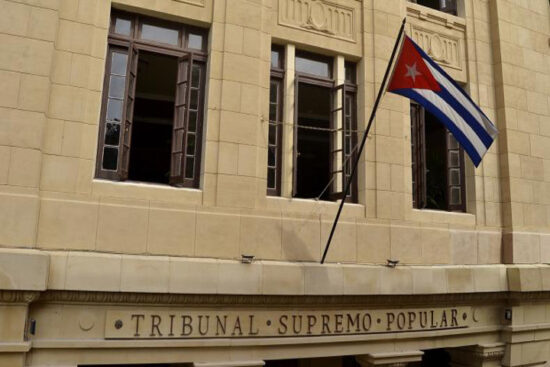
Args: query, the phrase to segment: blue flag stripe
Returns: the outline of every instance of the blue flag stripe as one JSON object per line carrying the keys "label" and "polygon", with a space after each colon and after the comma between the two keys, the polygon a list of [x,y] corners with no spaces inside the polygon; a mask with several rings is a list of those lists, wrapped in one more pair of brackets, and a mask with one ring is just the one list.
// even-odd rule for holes
{"label": "blue flag stripe", "polygon": [[441,87],[449,98],[444,98],[449,102],[454,101],[453,105],[460,106],[461,111],[467,112],[471,118],[466,121],[477,131],[479,136],[485,141],[492,142],[494,136],[498,133],[492,124],[483,114],[479,113],[476,105],[466,98],[462,89],[457,89],[446,76],[441,74],[428,63],[428,67]]}
{"label": "blue flag stripe", "polygon": [[467,123],[449,104],[433,91],[422,89],[412,89],[418,94],[430,102],[450,119],[453,123],[468,139],[479,155],[482,156],[487,150],[487,148],[475,132]]}
{"label": "blue flag stripe", "polygon": [[412,89],[400,89],[398,90],[392,90],[393,93],[399,94],[411,99],[419,103],[436,117],[439,121],[443,123],[463,147],[470,157],[476,167],[480,164],[482,153],[481,155],[461,129],[459,129],[455,123],[433,103]]}
{"label": "blue flag stripe", "polygon": [[[434,68],[440,73],[457,89],[486,120],[490,122],[490,120],[477,105],[471,98],[468,94],[466,94],[460,86],[434,61],[429,57],[413,40],[413,44],[415,48],[420,54],[427,63]],[[492,129],[494,130],[494,135],[489,132],[490,135],[495,136],[497,133],[496,129]],[[493,127],[495,126],[491,123],[490,123]]]}
{"label": "blue flag stripe", "polygon": [[441,91],[435,93],[437,94],[451,106],[468,124],[487,148],[493,143],[493,139],[487,132],[476,120],[464,106],[454,99],[450,93],[446,89],[442,89]]}

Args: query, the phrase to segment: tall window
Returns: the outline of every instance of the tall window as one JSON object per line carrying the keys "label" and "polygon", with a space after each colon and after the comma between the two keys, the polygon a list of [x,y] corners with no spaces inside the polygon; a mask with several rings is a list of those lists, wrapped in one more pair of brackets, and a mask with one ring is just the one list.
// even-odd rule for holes
{"label": "tall window", "polygon": [[206,31],[176,23],[163,21],[139,15],[113,11],[111,18],[97,157],[96,176],[100,178],[170,184],[176,186],[195,187],[199,186],[203,116],[206,52]]}
{"label": "tall window", "polygon": [[457,15],[457,0],[410,0],[410,1],[427,7],[445,12],[453,15]]}
{"label": "tall window", "polygon": [[[306,52],[297,51],[294,59],[295,67],[294,83],[293,124],[292,197],[331,200],[341,199],[346,182],[351,176],[352,163],[356,153],[354,148],[356,144],[356,88],[355,64],[345,62],[345,75],[338,76],[346,81],[336,86],[333,68],[333,58]],[[284,66],[284,51],[282,47],[273,46],[271,56],[271,77],[269,107],[270,115],[268,138],[267,191],[268,195],[281,195],[281,158],[283,131],[282,113]],[[354,180],[349,194],[346,200],[357,201],[357,186]]]}
{"label": "tall window", "polygon": [[282,127],[283,89],[284,67],[284,51],[282,47],[273,45],[271,53],[271,72],[270,83],[269,106],[268,152],[267,175],[267,195],[281,195],[281,175],[282,135],[283,125]]}
{"label": "tall window", "polygon": [[293,187],[292,196],[299,198],[318,198],[322,200],[334,200],[335,182],[329,185],[332,179],[333,174],[336,174],[338,162],[333,153],[337,149],[336,144],[335,114],[334,107],[336,93],[333,75],[333,58],[297,51],[295,61],[295,81],[294,88],[295,101],[294,105],[293,180]]}
{"label": "tall window", "polygon": [[411,102],[411,135],[413,206],[420,209],[424,208],[453,211],[466,211],[465,194],[464,152],[452,135],[434,116],[416,103]]}

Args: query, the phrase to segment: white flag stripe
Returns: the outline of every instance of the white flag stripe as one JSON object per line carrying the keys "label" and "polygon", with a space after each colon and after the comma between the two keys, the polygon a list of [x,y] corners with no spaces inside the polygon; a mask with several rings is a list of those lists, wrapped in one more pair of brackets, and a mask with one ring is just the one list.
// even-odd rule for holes
{"label": "white flag stripe", "polygon": [[487,149],[477,134],[465,120],[443,99],[432,90],[422,89],[412,89],[433,104],[452,120],[460,131],[466,136],[480,156],[483,157]]}
{"label": "white flag stripe", "polygon": [[448,78],[443,75],[434,67],[426,60],[425,63],[432,73],[435,78],[465,109],[469,111],[472,116],[476,119],[481,126],[490,136],[494,138],[497,134],[496,130],[492,123],[481,113],[477,109],[468,98],[465,97],[461,91],[456,88],[454,84],[449,81]]}

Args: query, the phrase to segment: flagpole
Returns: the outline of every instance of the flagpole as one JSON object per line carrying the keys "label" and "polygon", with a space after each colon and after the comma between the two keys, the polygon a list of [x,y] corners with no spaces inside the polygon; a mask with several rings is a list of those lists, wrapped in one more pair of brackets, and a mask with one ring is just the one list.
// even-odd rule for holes
{"label": "flagpole", "polygon": [[344,194],[341,200],[338,211],[336,216],[321,260],[322,265],[324,262],[330,245],[346,198],[348,196],[349,190],[355,174],[365,143],[376,113],[379,103],[384,91],[386,82],[390,72],[393,61],[403,34],[406,21],[406,16],[403,20],[393,49],[377,97],[374,105],[365,131],[350,176],[346,183]]}

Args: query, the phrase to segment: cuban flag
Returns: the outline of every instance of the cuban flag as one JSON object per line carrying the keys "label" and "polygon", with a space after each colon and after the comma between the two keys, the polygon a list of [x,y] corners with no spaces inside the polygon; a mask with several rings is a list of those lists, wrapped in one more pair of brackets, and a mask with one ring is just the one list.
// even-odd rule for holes
{"label": "cuban flag", "polygon": [[499,132],[494,125],[481,110],[453,79],[413,41],[405,35],[401,50],[395,65],[392,76],[387,89],[390,92],[401,95],[416,101],[443,123],[467,153],[476,167],[477,167]]}

